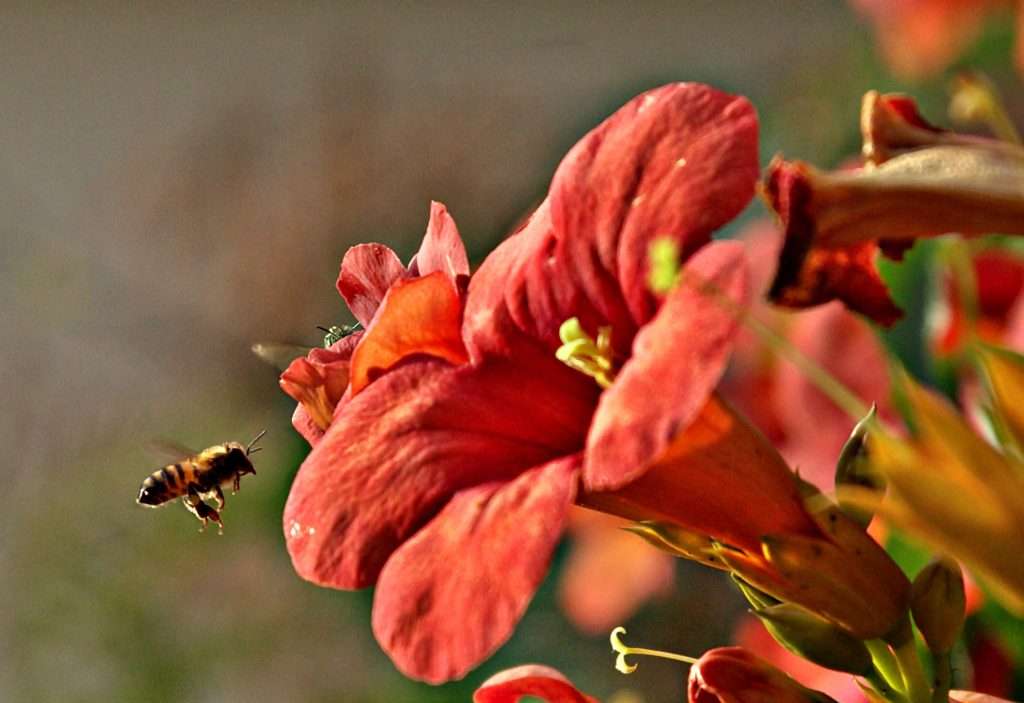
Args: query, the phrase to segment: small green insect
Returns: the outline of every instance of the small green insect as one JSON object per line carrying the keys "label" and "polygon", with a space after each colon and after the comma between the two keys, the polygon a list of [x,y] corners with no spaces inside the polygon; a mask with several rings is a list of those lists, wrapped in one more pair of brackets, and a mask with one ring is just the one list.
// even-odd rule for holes
{"label": "small green insect", "polygon": [[326,333],[322,343],[325,348],[329,347],[344,338],[349,336],[354,333],[363,329],[362,325],[358,322],[352,325],[343,325],[339,326],[335,325],[328,328],[319,326],[316,328]]}

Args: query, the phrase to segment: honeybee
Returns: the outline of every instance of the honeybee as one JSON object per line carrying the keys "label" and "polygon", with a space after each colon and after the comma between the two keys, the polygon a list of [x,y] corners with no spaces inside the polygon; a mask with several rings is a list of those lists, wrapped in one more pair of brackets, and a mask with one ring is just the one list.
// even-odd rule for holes
{"label": "honeybee", "polygon": [[[141,506],[156,507],[180,497],[188,510],[202,522],[201,532],[209,520],[219,525],[219,533],[223,534],[223,524],[219,511],[223,509],[225,502],[221,485],[231,481],[233,494],[239,492],[241,476],[256,473],[249,456],[263,448],[254,446],[266,434],[264,429],[247,445],[236,442],[228,442],[213,446],[155,471],[142,482],[137,500]],[[210,506],[206,500],[212,500],[217,507]]]}

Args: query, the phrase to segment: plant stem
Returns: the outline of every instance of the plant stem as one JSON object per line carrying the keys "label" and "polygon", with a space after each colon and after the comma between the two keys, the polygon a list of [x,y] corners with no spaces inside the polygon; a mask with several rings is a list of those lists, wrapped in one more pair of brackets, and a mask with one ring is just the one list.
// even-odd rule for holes
{"label": "plant stem", "polygon": [[904,641],[894,647],[895,655],[902,673],[908,699],[913,703],[931,703],[931,691],[917,652],[915,640],[912,635]]}
{"label": "plant stem", "polygon": [[935,672],[934,679],[935,685],[932,696],[932,703],[947,703],[950,689],[952,684],[952,665],[950,652],[943,653],[934,653],[934,662]]}

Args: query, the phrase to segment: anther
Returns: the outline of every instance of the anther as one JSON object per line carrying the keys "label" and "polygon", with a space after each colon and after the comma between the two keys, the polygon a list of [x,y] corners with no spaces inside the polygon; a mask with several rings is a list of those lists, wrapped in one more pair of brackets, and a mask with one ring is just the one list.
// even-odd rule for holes
{"label": "anther", "polygon": [[596,340],[588,335],[583,329],[577,317],[567,319],[560,327],[559,334],[562,344],[556,351],[556,358],[571,368],[594,378],[602,388],[609,388],[614,381],[614,355],[611,344],[611,326],[604,326],[599,328]]}

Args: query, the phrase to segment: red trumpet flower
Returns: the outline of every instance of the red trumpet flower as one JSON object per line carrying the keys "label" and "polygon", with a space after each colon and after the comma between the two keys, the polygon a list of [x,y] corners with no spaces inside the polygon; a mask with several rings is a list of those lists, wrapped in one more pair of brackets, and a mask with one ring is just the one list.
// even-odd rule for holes
{"label": "red trumpet flower", "polygon": [[[387,248],[370,245],[350,251],[343,265],[338,288],[367,329],[350,354],[347,388],[334,407],[331,422],[296,476],[283,516],[287,545],[298,574],[318,584],[347,589],[376,585],[373,627],[380,643],[405,674],[435,683],[462,676],[508,638],[542,578],[576,496],[619,488],[648,473],[679,433],[701,415],[725,365],[737,324],[734,313],[692,286],[681,286],[662,300],[647,289],[647,252],[653,238],[670,236],[680,245],[691,280],[711,282],[722,295],[742,300],[745,277],[741,246],[729,243],[707,246],[713,231],[736,215],[752,197],[757,174],[756,117],[748,101],[696,84],[672,84],[638,96],[584,138],[561,163],[546,200],[522,228],[487,259],[464,293],[465,257],[453,223],[435,206],[425,246],[407,271]],[[617,379],[607,391],[555,358],[561,324],[574,316],[589,330],[612,327],[608,356]],[[751,532],[741,516],[724,527],[726,533]]]}
{"label": "red trumpet flower", "polygon": [[[372,627],[379,642],[403,673],[432,683],[461,677],[507,639],[542,579],[574,501],[625,517],[668,521],[730,545],[730,557],[765,587],[793,588],[808,568],[809,549],[837,566],[846,561],[806,510],[796,480],[773,448],[714,395],[738,326],[736,309],[744,303],[747,275],[740,243],[709,243],[712,232],[737,214],[751,198],[757,174],[756,119],[748,101],[696,84],[672,84],[636,97],[583,139],[561,162],[547,198],[521,229],[488,257],[465,290],[464,257],[453,223],[435,206],[427,241],[408,271],[384,248],[358,249],[346,256],[338,288],[367,329],[349,356],[348,386],[335,406],[330,423],[296,476],[283,516],[287,545],[298,574],[316,583],[341,589],[376,585]],[[888,626],[892,608],[875,606],[871,580],[886,568],[871,568],[836,599],[819,593],[814,604],[839,603],[831,614],[877,636]],[[648,287],[648,252],[654,239],[672,238],[684,262],[680,283],[662,297]],[[785,573],[774,573],[761,549],[777,558]]]}

